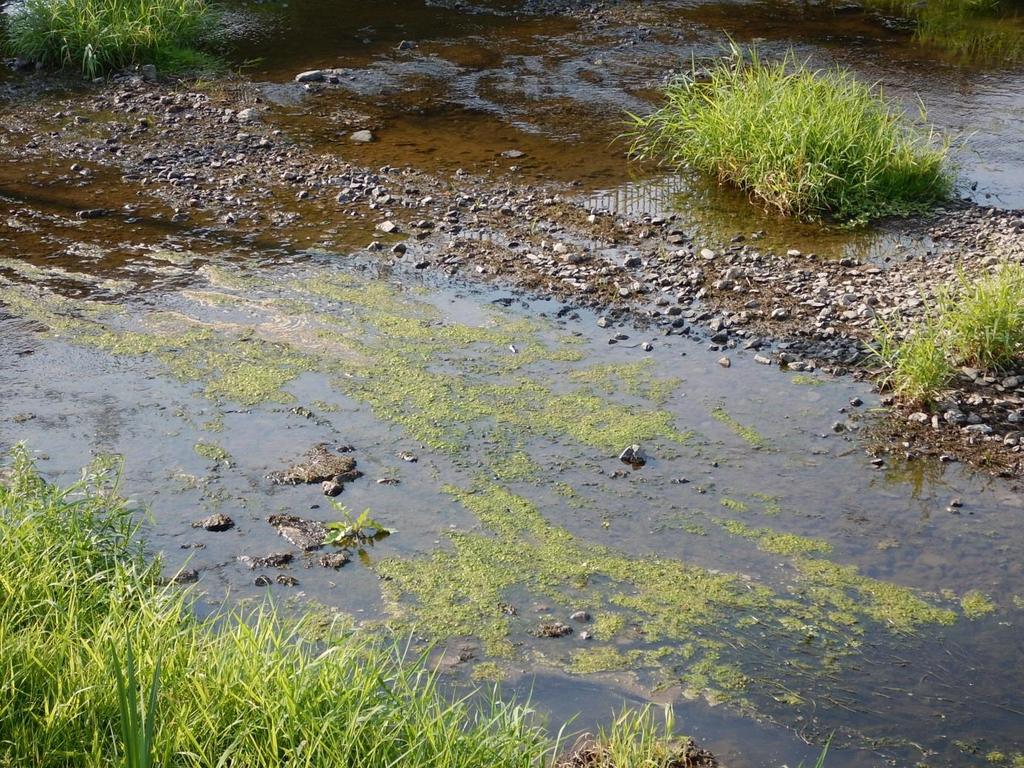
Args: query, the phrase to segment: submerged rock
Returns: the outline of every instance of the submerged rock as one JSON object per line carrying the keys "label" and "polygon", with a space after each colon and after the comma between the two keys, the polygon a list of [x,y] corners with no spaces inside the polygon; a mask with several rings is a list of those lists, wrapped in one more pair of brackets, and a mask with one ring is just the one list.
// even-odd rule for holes
{"label": "submerged rock", "polygon": [[560,638],[572,634],[574,630],[571,626],[556,620],[555,622],[544,623],[539,626],[535,633],[536,637],[553,638]]}
{"label": "submerged rock", "polygon": [[324,495],[328,497],[334,497],[340,494],[344,490],[344,485],[334,480],[327,480],[322,482],[322,490]]}
{"label": "submerged rock", "polygon": [[164,579],[164,583],[171,585],[189,584],[197,582],[199,578],[199,574],[197,570],[193,568],[183,568],[171,576]]}
{"label": "submerged rock", "polygon": [[243,555],[238,557],[238,561],[249,566],[251,569],[272,567],[273,568],[282,567],[292,562],[294,558],[293,554],[288,552],[274,553],[264,556],[255,556]]}
{"label": "submerged rock", "polygon": [[283,472],[275,473],[269,476],[275,483],[292,485],[320,483],[330,480],[339,483],[348,482],[359,477],[363,474],[355,469],[357,462],[350,456],[337,454],[324,443],[316,445],[307,452],[305,460]]}
{"label": "submerged rock", "polygon": [[342,567],[350,561],[348,554],[344,552],[335,552],[331,553],[325,553],[321,555],[318,561],[320,565],[326,568],[332,568],[336,570]]}
{"label": "submerged rock", "polygon": [[228,516],[221,513],[216,513],[206,518],[192,523],[192,528],[201,528],[213,532],[222,532],[231,529],[235,525],[233,520]]}
{"label": "submerged rock", "polygon": [[268,522],[274,527],[281,536],[295,546],[304,551],[309,551],[317,549],[322,546],[326,537],[326,530],[322,523],[305,519],[291,515],[273,515],[268,518]]}

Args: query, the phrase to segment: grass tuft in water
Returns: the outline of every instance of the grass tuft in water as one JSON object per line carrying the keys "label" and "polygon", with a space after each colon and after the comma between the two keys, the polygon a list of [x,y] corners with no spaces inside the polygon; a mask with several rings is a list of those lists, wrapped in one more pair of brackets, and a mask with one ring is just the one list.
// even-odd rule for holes
{"label": "grass tuft in water", "polygon": [[658,727],[647,709],[638,712],[626,711],[616,718],[609,728],[601,730],[596,739],[588,737],[582,738],[571,754],[556,764],[555,768],[672,768],[679,766],[705,767],[710,768],[717,764],[710,754],[699,749],[686,737],[672,738],[674,720],[671,708],[665,708],[664,728]]}
{"label": "grass tuft in water", "polygon": [[208,68],[212,60],[194,49],[213,24],[213,15],[204,0],[26,0],[11,12],[6,45],[13,54],[51,67],[79,69],[88,77],[136,64],[151,63],[168,70]]}
{"label": "grass tuft in water", "polygon": [[920,321],[901,338],[891,327],[881,324],[875,335],[876,346],[875,353],[883,367],[883,383],[905,401],[926,403],[932,401],[951,381],[958,366],[969,366],[996,372],[1013,367],[1024,360],[1024,266],[1006,262],[990,274],[972,279],[962,273],[952,287],[941,292]]}
{"label": "grass tuft in water", "polygon": [[791,52],[778,62],[766,62],[755,50],[745,52],[733,44],[730,57],[717,61],[706,70],[697,68],[665,89],[666,105],[647,117],[634,117],[631,152],[635,157],[655,160],[677,167],[690,167],[745,190],[768,210],[808,219],[828,218],[855,225],[879,217],[918,213],[949,196],[953,178],[947,166],[948,142],[908,121],[899,107],[885,99],[880,91],[842,70],[812,71]]}

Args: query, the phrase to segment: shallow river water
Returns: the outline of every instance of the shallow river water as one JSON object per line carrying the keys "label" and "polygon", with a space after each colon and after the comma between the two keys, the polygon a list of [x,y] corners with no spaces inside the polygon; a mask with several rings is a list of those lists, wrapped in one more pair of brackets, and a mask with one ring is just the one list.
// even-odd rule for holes
{"label": "shallow river water", "polygon": [[[766,368],[739,354],[726,369],[703,343],[638,327],[599,328],[597,315],[551,299],[402,268],[372,254],[291,249],[191,238],[187,249],[142,210],[130,226],[109,218],[83,235],[62,216],[88,204],[66,180],[17,179],[17,164],[4,163],[4,207],[38,211],[33,233],[6,232],[0,280],[0,450],[24,441],[48,478],[71,482],[92,458],[123,456],[123,492],[145,511],[145,535],[170,574],[193,568],[210,603],[272,595],[287,608],[319,610],[368,630],[385,625],[423,647],[436,642],[453,680],[530,696],[556,725],[593,729],[625,704],[673,703],[680,726],[732,767],[811,763],[831,735],[834,766],[983,764],[1024,754],[1024,499],[1015,487],[951,463],[872,461],[867,429],[878,416],[877,399],[865,383]],[[239,11],[246,37],[235,50],[293,135],[368,165],[408,165],[443,174],[463,168],[516,182],[559,182],[584,205],[635,215],[668,212],[722,234],[765,229],[768,241],[881,258],[904,242],[893,233],[829,233],[758,216],[740,199],[687,178],[630,169],[616,143],[624,110],[644,110],[668,68],[720,48],[724,34],[776,51],[791,45],[818,63],[849,66],[910,104],[919,94],[939,127],[973,136],[958,152],[965,195],[1004,206],[1024,206],[1024,79],[1016,72],[965,64],[918,46],[874,17],[772,2],[637,4],[631,24],[526,14],[514,8],[393,2],[331,6],[308,0]],[[283,539],[267,519],[276,513],[329,522],[367,509],[394,532],[335,571]],[[332,501],[315,485],[276,485],[269,479],[321,443],[352,456],[363,474]],[[341,87],[310,94],[289,82],[296,72],[320,65],[352,70]],[[357,147],[338,140],[337,114],[353,109],[371,116],[378,141]],[[191,524],[219,511],[236,521],[229,532],[207,532]],[[289,565],[252,568],[244,558],[291,553]],[[647,454],[644,466],[623,464],[618,454],[635,443]],[[369,240],[364,224],[353,225],[352,243]],[[574,632],[547,638],[557,621]]]}

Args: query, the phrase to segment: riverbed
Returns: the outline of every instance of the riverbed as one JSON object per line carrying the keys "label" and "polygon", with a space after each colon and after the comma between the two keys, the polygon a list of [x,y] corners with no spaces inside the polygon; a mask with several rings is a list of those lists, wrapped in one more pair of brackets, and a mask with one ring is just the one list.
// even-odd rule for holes
{"label": "riverbed", "polygon": [[[585,254],[598,242],[570,238],[572,218],[655,220],[669,217],[692,238],[725,240],[743,232],[772,247],[872,263],[932,252],[933,242],[899,225],[852,233],[788,223],[756,213],[745,199],[693,178],[628,164],[619,137],[625,110],[643,111],[671,69],[722,48],[723,35],[853,68],[911,106],[918,95],[939,127],[971,138],[956,149],[964,198],[1008,209],[1024,206],[1024,78],[1012,68],[964,62],[918,45],[874,16],[778,3],[663,3],[594,9],[394,3],[326,9],[312,2],[240,7],[232,61],[250,61],[243,78],[213,86],[255,109],[262,131],[231,114],[232,149],[195,157],[193,171],[159,156],[144,133],[192,113],[193,101],[83,96],[81,114],[68,111],[75,94],[16,79],[3,144],[4,257],[0,262],[0,448],[26,443],[48,479],[71,482],[89,462],[123,467],[123,492],[139,509],[147,541],[168,575],[195,584],[208,604],[264,598],[428,647],[459,690],[500,683],[505,694],[526,696],[558,726],[593,730],[624,705],[672,703],[682,729],[732,767],[811,763],[831,736],[830,766],[980,764],[1024,753],[1022,498],[1013,481],[910,451],[879,455],[870,432],[885,412],[870,384],[816,365],[765,366],[750,348],[707,341],[714,314],[690,300],[662,322],[608,307],[634,290],[619,250],[576,293],[564,282],[518,280],[484,255],[490,247],[559,255],[552,244],[513,248],[533,235]],[[392,533],[324,565],[331,544],[305,551],[286,536],[279,517],[341,522],[366,510]],[[319,483],[288,485],[274,479],[321,444],[363,473],[330,498]],[[306,87],[293,76],[318,67],[339,72],[338,83]],[[551,214],[503,213],[499,189]],[[215,133],[205,101],[195,108],[197,147]],[[232,528],[213,532],[193,525],[216,514],[231,517]],[[262,150],[275,153],[274,185],[257,171]],[[336,160],[312,186],[310,156]],[[459,235],[459,249],[432,245],[439,231]],[[119,144],[107,144],[100,131],[124,123]],[[356,130],[371,131],[372,142],[352,142]]]}

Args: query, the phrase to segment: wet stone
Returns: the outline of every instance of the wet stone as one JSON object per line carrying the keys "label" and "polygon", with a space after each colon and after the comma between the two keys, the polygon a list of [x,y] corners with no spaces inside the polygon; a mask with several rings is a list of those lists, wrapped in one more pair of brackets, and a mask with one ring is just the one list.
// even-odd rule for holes
{"label": "wet stone", "polygon": [[264,556],[255,556],[243,555],[238,557],[239,562],[248,565],[251,569],[264,568],[280,568],[292,562],[294,558],[293,554],[288,552],[274,553]]}
{"label": "wet stone", "polygon": [[537,629],[535,633],[536,637],[549,638],[560,638],[572,634],[574,629],[570,626],[560,621],[542,623]]}
{"label": "wet stone", "polygon": [[583,610],[579,610],[571,614],[569,618],[573,621],[580,622],[588,622],[591,620],[591,616],[588,611]]}
{"label": "wet stone", "polygon": [[269,516],[268,521],[282,537],[295,546],[304,551],[309,551],[317,549],[322,546],[326,537],[326,530],[322,523],[301,518],[297,516],[280,514]]}
{"label": "wet stone", "polygon": [[221,513],[217,513],[206,518],[192,523],[192,528],[199,528],[214,532],[220,532],[228,530],[234,527],[234,521],[227,515]]}
{"label": "wet stone", "polygon": [[321,486],[323,494],[328,497],[336,497],[343,491],[344,485],[334,480],[327,480],[322,482]]}
{"label": "wet stone", "polygon": [[188,584],[197,582],[199,578],[199,574],[197,570],[193,568],[186,568],[181,570],[164,580],[168,584],[175,585]]}
{"label": "wet stone", "polygon": [[307,452],[305,460],[283,472],[273,474],[269,476],[275,483],[295,485],[302,484],[311,484],[325,481],[346,482],[359,478],[362,473],[355,469],[357,462],[352,457],[338,454],[333,451],[325,444],[320,443]]}
{"label": "wet stone", "polygon": [[342,567],[350,561],[350,557],[345,552],[335,552],[333,553],[325,553],[318,558],[318,562],[322,567],[335,569],[336,570]]}
{"label": "wet stone", "polygon": [[643,448],[638,444],[634,444],[623,449],[619,456],[619,460],[635,468],[643,467],[647,462],[647,456]]}
{"label": "wet stone", "polygon": [[269,587],[273,582],[268,576],[264,575],[258,575],[253,581],[254,586],[261,587]]}

